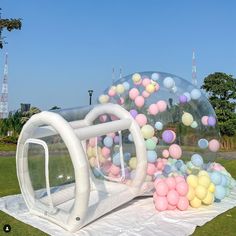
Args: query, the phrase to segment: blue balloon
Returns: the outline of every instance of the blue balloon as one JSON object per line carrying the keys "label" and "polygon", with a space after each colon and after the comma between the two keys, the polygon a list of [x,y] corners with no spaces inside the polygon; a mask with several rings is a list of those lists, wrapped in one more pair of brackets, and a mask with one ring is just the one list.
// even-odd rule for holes
{"label": "blue balloon", "polygon": [[225,187],[226,185],[227,187],[227,181],[228,183],[226,176],[222,174],[221,177],[221,183],[220,184]]}
{"label": "blue balloon", "polygon": [[202,158],[201,155],[197,154],[193,154],[191,158],[191,160],[192,164],[196,167],[202,167],[203,163],[204,163]]}
{"label": "blue balloon", "polygon": [[131,153],[127,152],[125,153],[124,154],[124,159],[125,161],[129,161],[131,157]]}
{"label": "blue balloon", "polygon": [[123,85],[125,89],[125,90],[129,90],[130,86],[130,84],[128,82],[124,82]]}
{"label": "blue balloon", "polygon": [[100,177],[101,176],[101,172],[96,168],[93,168],[92,170],[95,177]]}
{"label": "blue balloon", "polygon": [[208,141],[205,139],[199,139],[198,144],[198,146],[202,149],[206,149],[208,146]]}
{"label": "blue balloon", "polygon": [[163,128],[163,124],[160,122],[156,122],[155,124],[155,128],[158,130],[162,130]]}
{"label": "blue balloon", "polygon": [[152,150],[148,150],[147,153],[147,158],[148,162],[153,163],[155,163],[157,159],[157,153],[156,152]]}
{"label": "blue balloon", "polygon": [[210,174],[211,180],[215,185],[220,185],[222,178],[220,173],[216,171],[215,171]]}
{"label": "blue balloon", "polygon": [[113,156],[112,161],[114,165],[119,166],[121,165],[120,157],[120,153],[115,153]]}
{"label": "blue balloon", "polygon": [[163,172],[167,174],[171,173],[171,166],[169,165],[165,165]]}
{"label": "blue balloon", "polygon": [[215,192],[214,195],[215,193],[215,198],[221,200],[225,198],[226,194],[226,190],[223,186],[219,185],[218,184],[215,188]]}
{"label": "blue balloon", "polygon": [[187,170],[187,166],[185,165],[183,165],[180,167],[180,171],[183,173],[185,173]]}
{"label": "blue balloon", "polygon": [[105,146],[109,148],[112,147],[113,143],[113,138],[108,136],[104,138],[103,142]]}
{"label": "blue balloon", "polygon": [[182,160],[178,160],[175,164],[175,167],[178,169],[180,169],[183,164],[183,161]]}
{"label": "blue balloon", "polygon": [[133,139],[132,134],[129,134],[128,136],[128,140],[131,142],[133,142]]}

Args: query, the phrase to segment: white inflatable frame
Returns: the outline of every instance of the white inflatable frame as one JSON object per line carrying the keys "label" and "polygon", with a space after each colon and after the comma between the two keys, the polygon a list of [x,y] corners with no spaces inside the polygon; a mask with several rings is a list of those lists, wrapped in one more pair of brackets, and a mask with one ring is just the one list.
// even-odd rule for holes
{"label": "white inflatable frame", "polygon": [[[31,117],[29,121],[24,126],[18,140],[16,157],[17,175],[21,191],[30,212],[57,224],[69,231],[74,232],[78,230],[82,227],[119,206],[144,193],[145,189],[143,184],[146,176],[147,163],[145,143],[138,125],[132,117],[129,112],[124,109],[120,106],[115,104],[96,105],[86,116],[83,120],[68,122],[61,116],[55,112],[44,111]],[[118,182],[96,179],[90,169],[86,151],[86,140],[112,132],[117,132],[128,129],[132,135],[136,151],[137,163],[136,174],[130,185],[126,185]],[[50,193],[50,188],[48,164],[50,158],[47,145],[41,138],[59,133],[68,150],[74,169],[75,183],[58,192]],[[28,166],[28,148],[30,143],[35,143],[42,146],[45,152],[45,174],[46,190],[47,196],[39,200],[35,196],[35,192],[32,186]],[[109,114],[117,116],[120,120],[94,125],[93,121],[103,114]],[[63,206],[70,210],[69,213],[58,207],[58,205]],[[37,137],[32,135],[37,128]]]}

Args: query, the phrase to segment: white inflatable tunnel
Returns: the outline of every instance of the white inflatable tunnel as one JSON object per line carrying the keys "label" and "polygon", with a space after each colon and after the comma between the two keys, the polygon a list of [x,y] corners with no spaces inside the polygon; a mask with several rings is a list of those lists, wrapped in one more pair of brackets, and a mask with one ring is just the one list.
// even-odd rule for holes
{"label": "white inflatable tunnel", "polygon": [[[98,105],[88,112],[84,119],[80,120],[67,121],[59,113],[44,111],[31,117],[23,128],[18,141],[16,159],[18,179],[21,191],[30,212],[57,224],[69,231],[74,232],[78,230],[82,227],[119,206],[144,193],[143,185],[146,175],[147,164],[145,143],[138,125],[127,111],[118,105],[110,104]],[[135,147],[137,160],[136,174],[128,186],[121,181],[126,177],[122,176],[118,181],[111,178],[101,179],[95,177],[90,167],[86,151],[86,140],[113,132],[119,132],[123,130],[128,130],[132,135]],[[94,122],[101,114],[109,114],[120,118],[110,122],[94,124]],[[63,174],[59,175],[53,174],[58,168],[63,173],[66,171],[73,171],[72,175]],[[122,146],[120,148],[121,167],[122,171],[124,167],[123,163]]]}

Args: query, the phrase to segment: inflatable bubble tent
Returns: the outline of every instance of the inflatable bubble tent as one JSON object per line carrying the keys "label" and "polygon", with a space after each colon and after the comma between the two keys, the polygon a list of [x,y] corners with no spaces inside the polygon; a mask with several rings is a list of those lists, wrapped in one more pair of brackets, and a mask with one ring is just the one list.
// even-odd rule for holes
{"label": "inflatable bubble tent", "polygon": [[[204,94],[197,88],[187,81],[177,76],[171,74],[158,72],[141,72],[127,76],[117,81],[100,95],[98,99],[99,105],[55,111],[42,112],[32,117],[24,126],[18,141],[16,158],[17,164],[17,174],[22,194],[30,211],[59,225],[67,230],[74,232],[89,223],[117,207],[140,195],[152,193],[153,182],[158,175],[165,177],[172,175],[181,175],[185,177],[190,174],[209,167],[206,163],[214,160],[220,145],[218,140],[219,135],[215,113]],[[159,169],[159,159],[168,160],[172,159],[179,164]],[[180,158],[189,160],[187,167]]]}

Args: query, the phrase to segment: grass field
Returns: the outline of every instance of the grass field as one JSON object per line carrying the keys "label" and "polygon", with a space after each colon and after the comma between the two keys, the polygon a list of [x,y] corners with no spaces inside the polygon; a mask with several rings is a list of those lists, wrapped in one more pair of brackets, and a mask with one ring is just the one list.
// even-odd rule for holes
{"label": "grass field", "polygon": [[[197,227],[197,228],[193,235],[196,236],[220,236],[224,235],[229,236],[236,236],[236,208],[234,208],[217,217],[213,220],[201,227]],[[16,173],[15,158],[9,157],[0,157],[0,197],[8,195],[20,193],[20,191],[17,180]],[[35,236],[48,235],[32,227],[14,219],[14,218],[0,211],[0,225],[1,223],[0,235],[5,235],[4,231],[1,231],[4,224],[10,224],[12,227],[12,231],[8,235],[19,236],[26,235]],[[236,160],[219,160],[217,161],[224,165],[227,170],[231,173],[234,178],[236,178]]]}
{"label": "grass field", "polygon": [[14,144],[6,144],[0,143],[0,151],[5,151],[3,152],[7,151],[5,152],[12,151],[16,151],[16,145]]}

